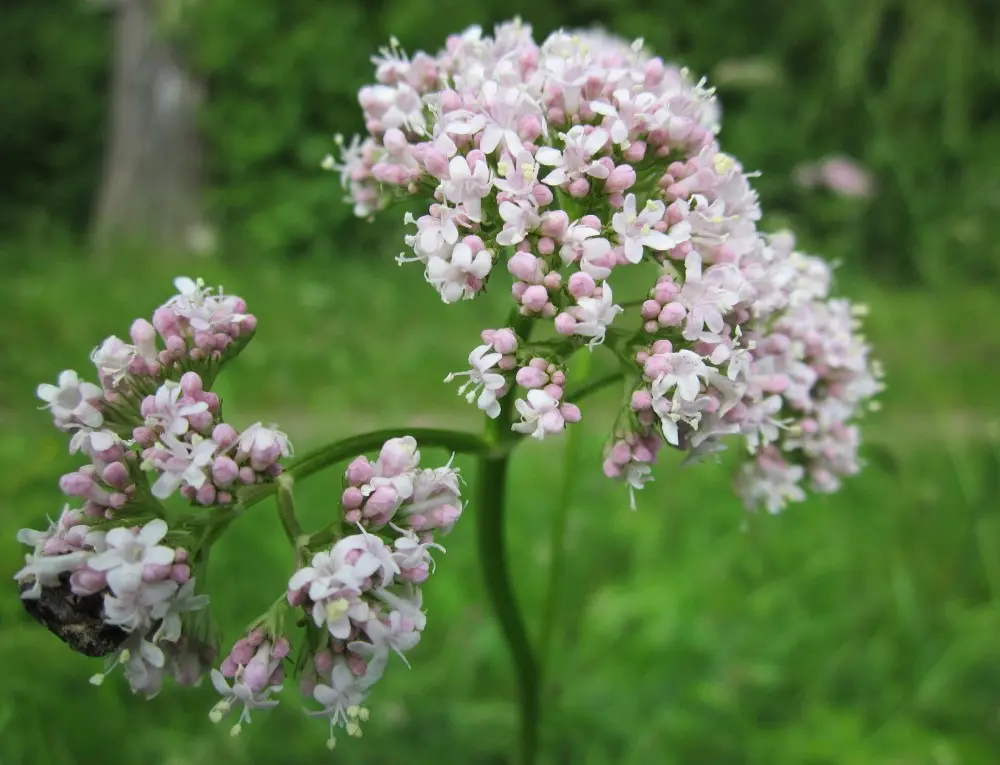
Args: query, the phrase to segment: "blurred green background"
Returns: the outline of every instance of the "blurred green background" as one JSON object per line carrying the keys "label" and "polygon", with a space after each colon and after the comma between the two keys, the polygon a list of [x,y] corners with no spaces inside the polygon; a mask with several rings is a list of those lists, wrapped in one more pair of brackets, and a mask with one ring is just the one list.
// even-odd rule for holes
{"label": "blurred green background", "polygon": [[[354,220],[334,177],[317,169],[334,133],[361,129],[356,89],[373,77],[368,57],[394,34],[408,50],[437,50],[447,34],[475,22],[487,27],[519,12],[543,36],[559,26],[601,24],[707,76],[720,87],[723,147],[757,170],[768,230],[792,225],[803,248],[840,262],[838,290],[872,306],[868,332],[888,370],[883,410],[866,422],[868,469],[832,498],[813,498],[778,517],[746,517],[729,488],[730,460],[683,470],[668,458],[633,514],[621,489],[600,475],[599,454],[618,402],[609,391],[586,407],[569,524],[569,553],[544,731],[545,762],[587,765],[994,765],[1000,761],[1000,413],[1000,318],[1000,17],[991,0],[662,1],[259,0],[141,0],[155,17],[157,39],[198,85],[198,137],[204,160],[198,213],[207,223],[177,242],[124,240],[115,249],[91,247],[104,164],[120,149],[112,137],[116,4],[78,0],[9,0],[0,16],[0,343],[1,569],[13,574],[22,558],[13,533],[59,511],[58,477],[76,463],[33,399],[34,386],[66,368],[87,369],[90,349],[166,299],[173,275],[198,274],[245,297],[259,320],[258,338],[216,385],[235,424],[277,421],[301,449],[367,429],[411,424],[479,428],[478,417],[440,379],[463,366],[482,326],[498,326],[507,309],[502,294],[445,307],[412,268],[394,266],[402,226],[391,213],[374,224]],[[425,594],[430,624],[408,670],[398,662],[374,691],[366,734],[326,753],[322,723],[305,719],[292,687],[277,712],[259,715],[238,739],[208,722],[213,690],[167,690],[151,702],[135,701],[120,678],[97,689],[86,683],[99,664],[74,654],[24,615],[12,585],[0,605],[0,765],[157,765],[363,763],[503,763],[515,729],[512,674],[477,573],[470,506]],[[263,505],[235,526],[214,563],[213,607],[231,637],[279,593],[291,562],[277,519]],[[515,458],[509,531],[517,590],[532,626],[540,624],[551,506],[560,490],[564,443],[527,444]],[[855,158],[874,180],[872,197],[857,199],[794,184],[795,168],[840,153]],[[302,502],[316,522],[333,510],[339,478],[331,473],[302,485]]]}

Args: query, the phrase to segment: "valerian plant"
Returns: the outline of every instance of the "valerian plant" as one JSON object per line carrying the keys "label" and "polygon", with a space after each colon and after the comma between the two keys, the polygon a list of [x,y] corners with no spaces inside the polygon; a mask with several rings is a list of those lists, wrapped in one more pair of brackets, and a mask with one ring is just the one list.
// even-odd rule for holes
{"label": "valerian plant", "polygon": [[[760,207],[748,172],[718,144],[719,110],[712,89],[642,48],[599,33],[555,33],[539,45],[518,19],[486,37],[478,27],[449,38],[441,53],[406,56],[395,41],[374,58],[377,83],[359,91],[368,131],[324,163],[338,172],[358,215],[370,216],[400,199],[419,197],[427,201],[398,261],[422,263],[425,278],[447,304],[474,298],[509,272],[514,304],[505,326],[483,330],[464,370],[444,378],[485,414],[484,435],[433,429],[386,430],[346,438],[294,460],[287,436],[258,422],[240,432],[225,421],[211,383],[253,336],[257,323],[242,300],[189,279],[177,279],[178,294],[131,329],[131,344],[112,336],[93,352],[99,386],[68,371],[38,391],[59,427],[91,463],[60,480],[64,494],[84,500],[42,532],[24,530],[18,539],[34,548],[16,577],[27,609],[78,652],[108,658],[95,683],[120,664],[134,692],[152,697],[169,673],[181,684],[194,684],[207,672],[221,697],[209,717],[235,719],[234,735],[257,709],[275,706],[287,672],[296,674],[310,714],[327,719],[331,749],[339,728],[356,737],[369,714],[365,699],[392,659],[415,647],[426,626],[421,587],[434,570],[433,555],[464,509],[458,468],[422,466],[418,444],[479,457],[476,498],[480,565],[517,670],[521,726],[518,759],[527,765],[537,756],[541,666],[515,601],[506,565],[503,518],[510,453],[525,436],[546,440],[579,421],[585,396],[614,383],[626,391],[603,458],[603,473],[625,484],[632,509],[664,446],[681,450],[692,463],[739,441],[747,454],[733,485],[748,508],[775,512],[805,497],[805,487],[828,493],[860,468],[857,418],[882,388],[881,374],[858,327],[860,308],[830,296],[832,270],[823,260],[798,252],[791,233],[759,233]],[[210,552],[233,520],[272,495],[298,564],[274,603],[221,655],[204,588]],[[343,491],[326,527],[304,533],[295,514],[293,483],[352,458],[343,473]],[[613,354],[620,371],[594,380],[572,380],[570,359],[601,348]],[[648,274],[648,292],[617,303],[610,284],[614,272],[634,268]]]}

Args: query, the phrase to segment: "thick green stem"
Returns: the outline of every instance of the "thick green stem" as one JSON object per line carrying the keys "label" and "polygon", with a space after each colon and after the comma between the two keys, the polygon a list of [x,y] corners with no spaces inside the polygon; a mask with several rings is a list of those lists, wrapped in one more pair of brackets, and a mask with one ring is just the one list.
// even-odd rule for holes
{"label": "thick green stem", "polygon": [[[516,762],[520,765],[535,765],[539,741],[540,704],[537,663],[513,590],[506,555],[505,517],[509,456],[512,449],[518,442],[517,434],[511,432],[515,395],[511,389],[501,400],[501,413],[496,419],[486,419],[486,441],[491,447],[479,460],[476,513],[479,561],[488,596],[511,655],[515,670],[520,728]],[[531,328],[531,321],[512,312],[509,324],[523,341],[527,341]]]}
{"label": "thick green stem", "polygon": [[517,761],[520,765],[534,765],[538,745],[539,695],[537,664],[512,588],[506,558],[504,514],[509,455],[484,456],[479,461],[478,496],[476,507],[479,560],[490,600],[511,654],[516,674],[520,720],[519,747]]}

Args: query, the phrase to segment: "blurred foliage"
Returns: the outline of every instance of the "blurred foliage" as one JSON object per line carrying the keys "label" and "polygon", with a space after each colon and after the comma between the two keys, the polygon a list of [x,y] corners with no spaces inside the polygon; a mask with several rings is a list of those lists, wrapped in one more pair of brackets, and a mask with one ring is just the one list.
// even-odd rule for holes
{"label": "blurred foliage", "polygon": [[[519,12],[541,36],[558,27],[598,24],[624,36],[643,36],[656,52],[721,82],[724,145],[750,168],[763,170],[759,183],[770,225],[792,223],[808,246],[889,280],[994,279],[998,274],[1000,230],[1000,59],[1000,14],[991,0],[956,0],[947,4],[913,0],[819,0],[815,2],[713,0],[709,3],[575,0],[546,2],[438,0],[270,0],[259,2],[170,0],[164,11],[170,30],[206,78],[210,94],[203,125],[211,156],[211,214],[222,227],[224,250],[245,255],[338,256],[345,252],[394,252],[398,245],[398,220],[373,226],[353,219],[333,176],[317,170],[335,132],[349,134],[361,128],[356,89],[373,77],[369,57],[394,34],[408,50],[438,50],[447,34],[477,22],[487,28]],[[21,0],[3,13],[1,58],[11,72],[0,87],[0,106],[4,106],[5,200],[0,226],[36,225],[40,215],[79,231],[85,222],[102,141],[104,100],[99,97],[110,56],[105,23],[78,0],[56,0],[43,4]],[[852,155],[875,174],[878,194],[871,202],[800,190],[790,180],[794,166],[828,154]]]}

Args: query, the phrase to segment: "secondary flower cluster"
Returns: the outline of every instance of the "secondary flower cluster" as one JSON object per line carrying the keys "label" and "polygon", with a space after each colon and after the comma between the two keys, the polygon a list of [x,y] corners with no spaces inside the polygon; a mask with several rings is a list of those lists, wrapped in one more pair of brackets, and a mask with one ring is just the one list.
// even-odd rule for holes
{"label": "secondary flower cluster", "polygon": [[[881,387],[865,345],[827,299],[830,272],[822,262],[795,252],[788,236],[766,237],[756,229],[762,213],[748,172],[717,143],[719,110],[712,90],[634,44],[600,34],[556,32],[538,45],[528,26],[518,20],[498,26],[490,37],[476,26],[450,38],[440,53],[406,56],[395,41],[374,58],[377,82],[358,93],[369,135],[342,147],[339,161],[329,157],[325,167],[338,171],[359,215],[370,216],[396,196],[421,195],[429,200],[425,214],[404,219],[415,227],[398,262],[421,262],[425,277],[447,303],[477,297],[502,270],[510,273],[518,326],[486,331],[470,359],[460,392],[492,418],[502,415],[500,400],[517,385],[526,391],[515,400],[513,429],[542,439],[581,417],[578,407],[564,400],[567,359],[581,348],[608,344],[622,362],[624,375],[636,383],[605,461],[605,472],[638,489],[647,479],[663,441],[698,456],[719,449],[722,437],[744,435],[758,468],[742,472],[741,493],[752,507],[763,502],[773,510],[798,494],[785,486],[796,471],[774,469],[775,462],[799,465],[823,489],[857,467],[855,431],[846,424]],[[648,268],[650,288],[644,299],[615,303],[612,274],[642,264]],[[833,350],[788,333],[793,324],[838,331],[837,353],[851,355],[849,372],[822,356]],[[788,367],[814,369],[810,384],[789,377]],[[836,412],[836,419],[814,417],[815,407]]]}
{"label": "secondary flower cluster", "polygon": [[[406,662],[405,653],[418,643],[426,623],[420,587],[433,570],[432,549],[444,551],[434,540],[434,532],[447,533],[461,513],[459,471],[448,465],[434,469],[420,469],[416,442],[411,436],[388,440],[374,462],[360,456],[347,467],[339,519],[332,525],[333,546],[322,546],[288,581],[287,606],[307,616],[307,640],[301,649],[300,691],[322,707],[307,714],[327,718],[330,730],[327,746],[335,746],[335,729],[344,727],[348,735],[359,736],[369,711],[363,705],[371,686],[381,678],[392,651]],[[250,710],[273,707],[284,677],[283,660],[289,651],[289,642],[274,619],[261,623],[235,645],[219,669],[212,672],[213,683],[223,698],[212,710],[212,720],[219,721],[239,703],[241,712],[234,733],[250,718]]]}
{"label": "secondary flower cluster", "polygon": [[[79,509],[66,508],[46,532],[23,530],[17,539],[33,548],[16,577],[29,610],[76,649],[93,656],[110,656],[108,670],[122,663],[133,691],[149,696],[156,695],[168,670],[182,684],[196,683],[214,657],[214,641],[208,612],[195,614],[209,601],[195,592],[199,546],[211,524],[210,510],[231,505],[240,486],[271,481],[281,470],[279,459],[292,451],[285,435],[257,422],[241,432],[222,421],[219,396],[207,390],[224,363],[238,354],[252,336],[256,322],[242,299],[206,287],[203,282],[184,278],[174,281],[179,292],[154,312],[151,322],[140,319],[132,323],[130,345],[113,335],[91,354],[100,385],[83,381],[74,370],[62,371],[56,384],[41,384],[37,391],[58,428],[70,435],[70,453],[82,452],[90,462],[60,479],[62,493],[83,501]],[[203,514],[188,515],[168,529],[168,510],[161,502],[176,493],[203,509]]]}

